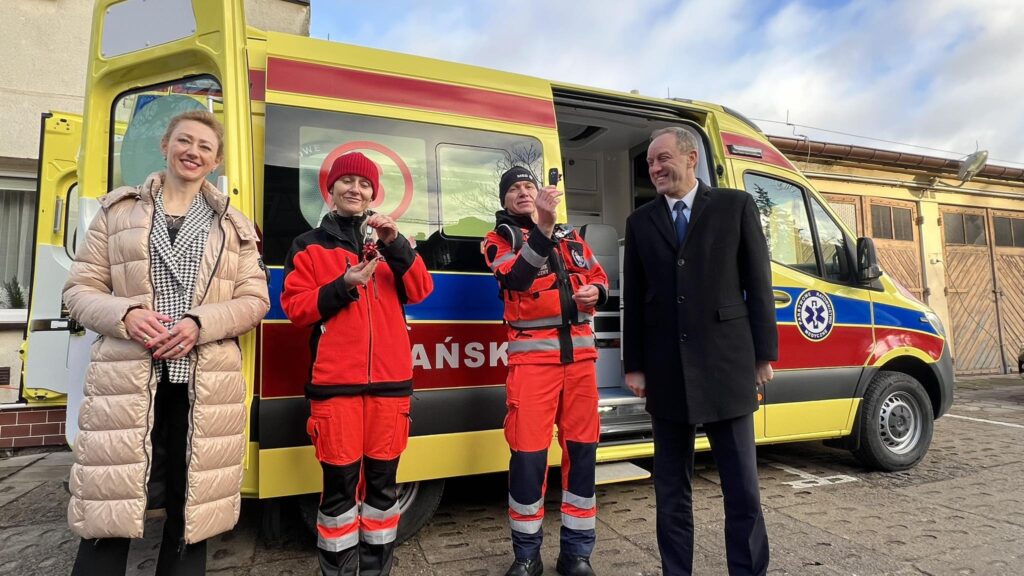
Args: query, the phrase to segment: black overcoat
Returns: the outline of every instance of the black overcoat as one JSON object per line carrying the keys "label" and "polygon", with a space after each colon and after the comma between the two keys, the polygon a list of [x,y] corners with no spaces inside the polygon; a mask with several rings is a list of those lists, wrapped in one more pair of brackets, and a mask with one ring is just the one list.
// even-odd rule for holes
{"label": "black overcoat", "polygon": [[625,372],[639,371],[645,374],[648,412],[657,417],[692,424],[714,422],[752,413],[758,406],[755,372],[756,361],[776,361],[778,344],[769,254],[753,197],[741,190],[711,188],[700,182],[691,212],[687,234],[682,246],[677,246],[674,224],[665,199],[660,197],[636,209],[627,220],[625,243],[623,290],[623,351]]}

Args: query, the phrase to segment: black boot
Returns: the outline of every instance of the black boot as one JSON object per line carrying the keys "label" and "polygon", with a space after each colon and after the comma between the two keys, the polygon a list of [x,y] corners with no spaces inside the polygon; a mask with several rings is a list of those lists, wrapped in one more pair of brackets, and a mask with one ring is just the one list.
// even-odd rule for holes
{"label": "black boot", "polygon": [[504,576],[541,576],[544,570],[541,558],[526,560],[516,559]]}
{"label": "black boot", "polygon": [[560,554],[557,561],[556,570],[561,576],[596,576],[596,575],[590,564],[590,558],[583,556],[569,556]]}

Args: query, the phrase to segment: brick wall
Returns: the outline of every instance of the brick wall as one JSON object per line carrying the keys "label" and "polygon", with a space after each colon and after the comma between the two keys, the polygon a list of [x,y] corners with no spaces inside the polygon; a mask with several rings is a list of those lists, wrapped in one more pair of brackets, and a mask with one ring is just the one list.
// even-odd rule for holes
{"label": "brick wall", "polygon": [[66,445],[65,430],[66,410],[63,406],[56,408],[30,408],[0,411],[0,449],[7,448],[17,448],[35,446]]}

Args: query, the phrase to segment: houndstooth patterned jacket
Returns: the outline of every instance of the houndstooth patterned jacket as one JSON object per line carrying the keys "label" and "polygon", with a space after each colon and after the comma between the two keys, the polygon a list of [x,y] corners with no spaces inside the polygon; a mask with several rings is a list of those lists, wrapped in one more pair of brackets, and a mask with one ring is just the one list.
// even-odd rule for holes
{"label": "houndstooth patterned jacket", "polygon": [[[190,309],[195,289],[195,284],[210,229],[215,213],[201,193],[196,194],[173,243],[170,239],[163,200],[163,186],[154,194],[155,214],[150,239],[152,269],[156,300],[155,305],[157,312],[167,315],[173,320],[165,325],[169,328],[180,319]],[[159,361],[166,367],[171,383],[188,383],[190,360],[187,356],[176,360]]]}

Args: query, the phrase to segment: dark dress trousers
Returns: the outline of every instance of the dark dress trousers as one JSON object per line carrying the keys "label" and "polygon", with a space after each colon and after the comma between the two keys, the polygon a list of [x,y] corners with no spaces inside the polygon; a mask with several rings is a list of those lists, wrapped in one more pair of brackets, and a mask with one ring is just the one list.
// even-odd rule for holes
{"label": "dark dress trousers", "polygon": [[710,188],[701,181],[694,199],[685,238],[679,246],[672,217],[664,198],[659,197],[635,210],[627,220],[624,266],[623,354],[625,372],[644,372],[648,412],[652,415],[654,428],[658,537],[665,576],[691,574],[693,537],[691,485],[695,428],[701,424],[709,439],[722,482],[726,516],[726,544],[730,574],[765,574],[768,566],[768,542],[759,502],[752,413],[757,410],[756,361],[776,361],[778,344],[769,255],[754,198],[741,190]]}

